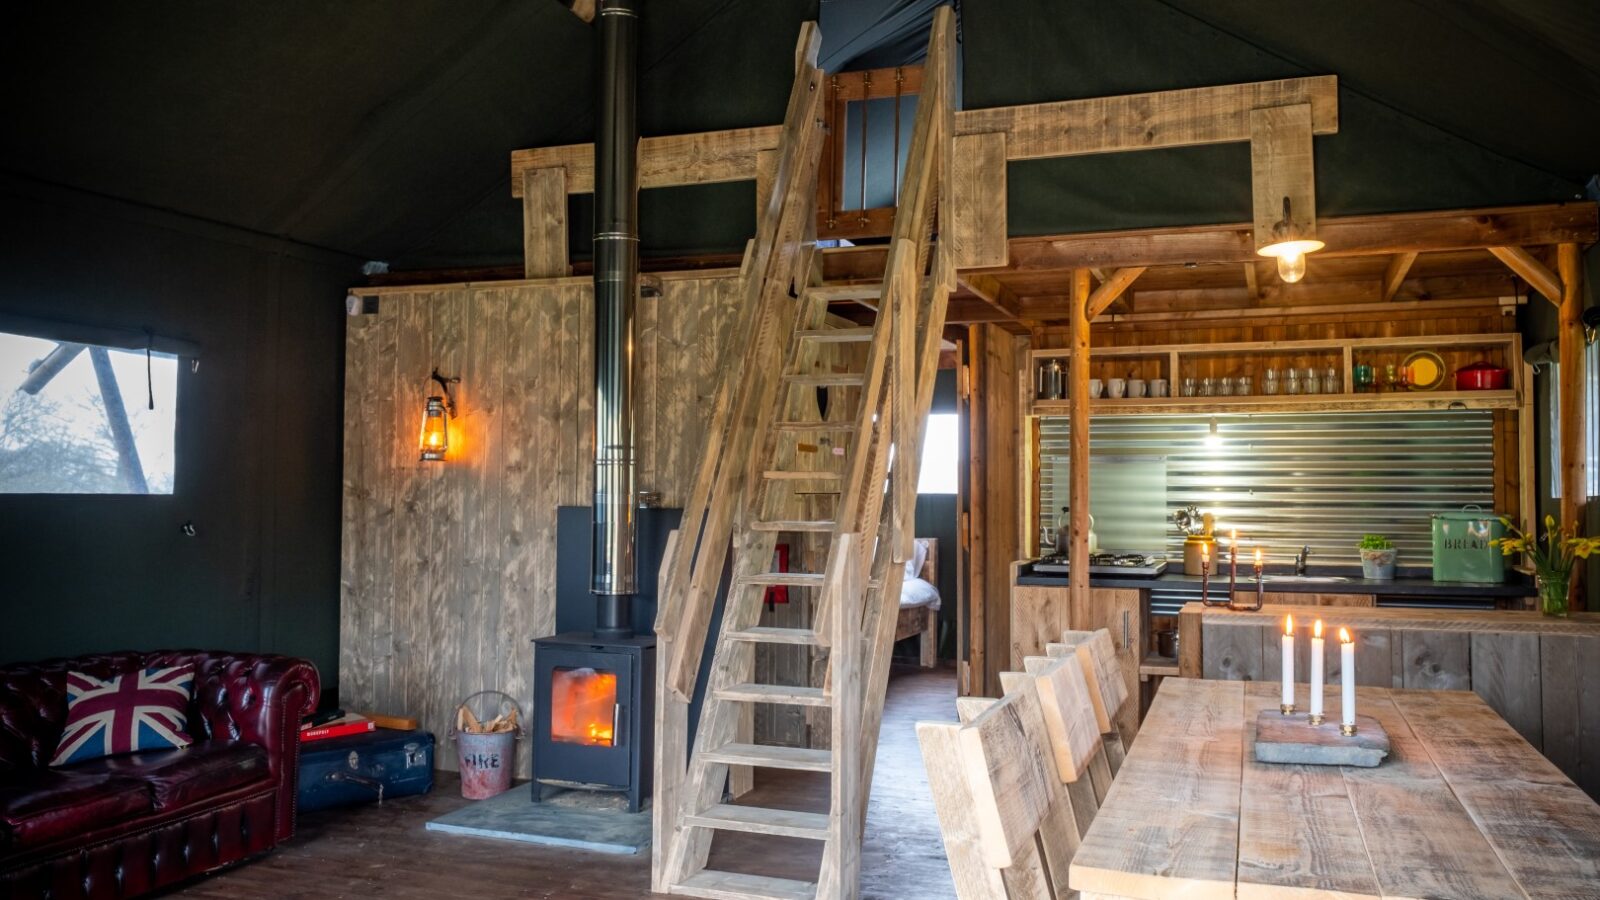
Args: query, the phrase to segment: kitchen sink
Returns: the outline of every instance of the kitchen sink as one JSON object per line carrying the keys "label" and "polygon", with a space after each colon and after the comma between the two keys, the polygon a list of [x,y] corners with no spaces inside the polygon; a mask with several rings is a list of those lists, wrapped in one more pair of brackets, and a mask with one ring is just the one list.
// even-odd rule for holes
{"label": "kitchen sink", "polygon": [[1342,576],[1285,575],[1272,575],[1265,578],[1267,584],[1276,583],[1342,583],[1351,581],[1351,578]]}

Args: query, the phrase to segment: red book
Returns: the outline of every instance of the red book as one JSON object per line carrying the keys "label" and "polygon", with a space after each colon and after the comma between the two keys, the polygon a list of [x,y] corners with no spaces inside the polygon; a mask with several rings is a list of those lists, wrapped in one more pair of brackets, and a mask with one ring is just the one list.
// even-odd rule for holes
{"label": "red book", "polygon": [[349,715],[319,726],[300,729],[300,742],[309,742],[374,731],[376,726],[374,722],[359,715]]}

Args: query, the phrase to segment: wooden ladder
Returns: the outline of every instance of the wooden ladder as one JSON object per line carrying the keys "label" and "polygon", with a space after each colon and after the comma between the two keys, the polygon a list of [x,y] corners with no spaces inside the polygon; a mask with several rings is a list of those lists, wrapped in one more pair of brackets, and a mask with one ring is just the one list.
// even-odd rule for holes
{"label": "wooden ladder", "polygon": [[[814,275],[815,186],[822,145],[818,112],[822,92],[815,24],[805,25],[771,192],[745,260],[746,318],[724,368],[707,449],[679,531],[670,540],[659,588],[654,890],[711,898],[855,898],[859,893],[859,855],[905,562],[912,549],[917,472],[954,270],[946,243],[932,240],[936,209],[948,180],[952,131],[953,15],[943,7],[937,13],[883,279],[872,285],[822,285]],[[803,838],[824,844],[816,882],[706,869],[712,838],[718,830]],[[730,803],[746,790],[754,767],[828,773],[828,812],[806,812]],[[750,728],[756,703],[828,710],[828,749],[758,744]],[[763,644],[813,646],[827,658],[821,684],[775,684],[756,681],[756,649]],[[763,596],[774,585],[811,593],[811,621],[804,627],[761,626]],[[691,750],[687,722],[715,600],[731,558],[724,607]],[[823,543],[822,564],[811,571],[773,571],[774,548],[783,535]],[[829,314],[829,303],[844,299],[877,309],[875,322],[865,327]]]}

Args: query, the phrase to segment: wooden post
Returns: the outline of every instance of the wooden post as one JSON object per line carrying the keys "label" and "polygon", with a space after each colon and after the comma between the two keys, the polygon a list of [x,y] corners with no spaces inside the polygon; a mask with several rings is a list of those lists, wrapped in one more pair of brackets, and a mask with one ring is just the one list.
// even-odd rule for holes
{"label": "wooden post", "polygon": [[[1586,476],[1586,447],[1584,339],[1582,323],[1582,266],[1579,246],[1575,243],[1562,243],[1558,249],[1558,268],[1561,285],[1558,346],[1559,366],[1559,410],[1561,483],[1562,491],[1560,506],[1562,529],[1579,533],[1585,526]],[[1582,609],[1585,595],[1583,587],[1584,565],[1575,567],[1569,594],[1576,609]]]}
{"label": "wooden post", "polygon": [[1090,403],[1088,395],[1090,340],[1090,327],[1087,309],[1090,293],[1090,274],[1087,268],[1073,269],[1070,293],[1070,332],[1069,399],[1071,403],[1069,422],[1070,483],[1069,488],[1070,523],[1069,577],[1070,619],[1074,627],[1086,628],[1091,620],[1088,562],[1089,502],[1089,485]]}
{"label": "wooden post", "polygon": [[548,167],[523,171],[522,194],[524,234],[525,278],[563,277],[569,274],[567,216],[567,186],[565,168]]}

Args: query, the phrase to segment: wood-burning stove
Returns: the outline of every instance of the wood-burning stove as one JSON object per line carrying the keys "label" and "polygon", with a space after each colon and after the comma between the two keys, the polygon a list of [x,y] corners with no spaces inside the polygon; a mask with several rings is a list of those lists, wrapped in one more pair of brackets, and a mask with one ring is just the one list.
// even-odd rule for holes
{"label": "wood-burning stove", "polygon": [[540,801],[543,785],[626,792],[630,812],[636,812],[651,790],[654,711],[655,636],[641,635],[618,639],[601,638],[590,632],[572,632],[534,640],[535,686],[533,744],[533,801]]}

